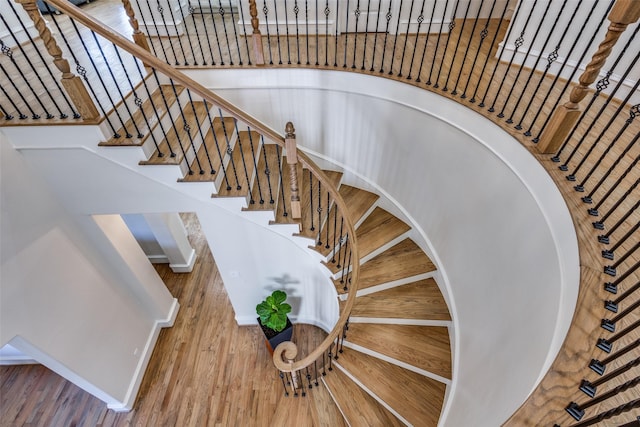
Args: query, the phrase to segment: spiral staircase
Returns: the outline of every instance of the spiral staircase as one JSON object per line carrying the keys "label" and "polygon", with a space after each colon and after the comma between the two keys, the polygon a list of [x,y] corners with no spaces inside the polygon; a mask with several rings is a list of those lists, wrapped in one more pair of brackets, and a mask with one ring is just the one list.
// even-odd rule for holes
{"label": "spiral staircase", "polygon": [[[449,331],[451,319],[447,305],[434,278],[436,266],[419,246],[409,237],[411,226],[378,205],[379,196],[371,192],[343,183],[341,171],[323,170],[348,206],[348,214],[356,229],[360,258],[359,288],[347,330],[324,368],[324,375],[312,379],[324,383],[349,426],[437,425],[444,403],[446,389],[452,378],[452,355]],[[166,98],[172,101],[141,138],[128,138],[126,146],[138,146],[148,156],[140,161],[140,165],[171,165],[182,170],[184,186],[194,182],[214,182],[216,190],[212,197],[240,197],[246,201],[246,208],[237,213],[246,217],[256,211],[272,210],[274,217],[273,225],[298,223],[301,231],[290,238],[308,240],[310,252],[320,257],[335,285],[340,304],[344,310],[350,276],[340,265],[345,263],[346,251],[340,244],[337,229],[332,223],[336,206],[322,198],[316,202],[317,182],[315,190],[312,175],[306,168],[298,168],[298,179],[301,184],[302,220],[293,219],[288,204],[291,199],[290,174],[282,172],[287,158],[278,146],[255,131],[237,131],[246,127],[233,118],[216,116],[212,121],[206,121],[208,104],[195,101],[195,108],[178,100],[185,96],[181,87],[160,86],[155,89],[154,98]],[[153,152],[149,136],[162,121],[168,130]],[[194,141],[194,153],[181,151],[176,135]],[[100,146],[107,149],[123,145],[122,138],[103,141]],[[226,145],[226,150],[218,156],[219,144]],[[202,168],[209,158],[213,161],[211,168]],[[135,115],[143,115],[144,103]],[[239,173],[237,165],[244,165],[245,169]],[[313,398],[313,391],[308,391],[306,398]],[[173,118],[172,128],[165,122]],[[176,155],[159,155],[170,151]],[[314,211],[319,213],[314,223]]]}

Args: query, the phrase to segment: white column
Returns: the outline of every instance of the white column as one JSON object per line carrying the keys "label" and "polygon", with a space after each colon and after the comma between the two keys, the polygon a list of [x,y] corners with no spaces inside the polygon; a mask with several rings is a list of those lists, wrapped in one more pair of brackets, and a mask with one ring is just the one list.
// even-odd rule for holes
{"label": "white column", "polygon": [[194,249],[190,244],[187,238],[188,234],[178,213],[160,213],[158,214],[145,214],[143,215],[158,243],[169,261],[169,265],[174,272],[178,273],[191,272],[193,268],[196,258],[196,254]]}

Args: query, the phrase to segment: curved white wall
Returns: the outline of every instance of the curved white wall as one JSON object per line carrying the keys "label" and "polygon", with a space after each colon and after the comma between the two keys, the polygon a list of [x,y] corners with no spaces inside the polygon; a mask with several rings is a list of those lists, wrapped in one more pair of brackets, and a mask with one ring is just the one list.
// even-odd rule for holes
{"label": "curved white wall", "polygon": [[579,278],[577,240],[571,219],[563,200],[547,173],[521,145],[498,127],[465,107],[434,94],[394,81],[344,72],[305,70],[227,70],[212,72],[191,71],[192,76],[275,129],[283,129],[286,121],[294,122],[299,143],[304,148],[331,158],[378,185],[401,205],[430,242],[444,280],[442,286],[453,314],[455,342],[454,377],[444,412],[442,425],[497,425],[505,421],[526,398],[551,364],[566,334],[576,301]]}

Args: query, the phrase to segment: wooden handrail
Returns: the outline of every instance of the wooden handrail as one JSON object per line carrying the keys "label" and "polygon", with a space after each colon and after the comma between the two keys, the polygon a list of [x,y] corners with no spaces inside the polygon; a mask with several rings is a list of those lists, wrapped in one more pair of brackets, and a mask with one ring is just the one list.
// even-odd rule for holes
{"label": "wooden handrail", "polygon": [[[242,121],[281,146],[285,147],[285,137],[197,82],[154,56],[144,49],[83,12],[78,8],[65,0],[46,0],[104,38],[141,60],[147,67],[151,67],[163,73],[174,81],[184,86],[208,101],[222,108],[233,117]],[[347,301],[336,324],[325,340],[313,351],[303,359],[292,363],[295,343],[287,342],[278,345],[274,351],[273,360],[277,368],[285,372],[293,372],[304,368],[310,365],[327,350],[342,330],[348,319],[356,297],[359,268],[359,257],[355,229],[354,225],[348,215],[348,209],[342,197],[326,175],[308,156],[301,152],[297,152],[297,158],[302,165],[308,168],[325,187],[344,216],[346,228],[350,238],[353,263],[351,274],[351,287]],[[282,356],[288,357],[286,363]]]}
{"label": "wooden handrail", "polygon": [[287,372],[292,372],[297,371],[311,365],[316,360],[326,351],[342,331],[342,327],[347,321],[349,317],[356,298],[358,287],[359,267],[359,254],[355,227],[351,219],[347,214],[348,210],[345,202],[329,179],[321,169],[303,152],[298,152],[298,159],[303,166],[311,170],[322,184],[332,196],[338,208],[343,214],[344,220],[351,244],[352,257],[351,284],[348,297],[343,310],[335,326],[322,343],[310,353],[302,359],[292,363],[287,352],[291,351],[288,343],[282,343],[275,348],[273,356],[274,364],[280,371]]}

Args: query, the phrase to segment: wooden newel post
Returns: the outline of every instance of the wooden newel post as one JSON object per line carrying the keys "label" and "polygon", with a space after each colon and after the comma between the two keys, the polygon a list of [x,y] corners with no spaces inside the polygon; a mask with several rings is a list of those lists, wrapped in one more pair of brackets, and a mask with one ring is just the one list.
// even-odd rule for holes
{"label": "wooden newel post", "polygon": [[640,17],[640,0],[617,0],[608,17],[610,24],[604,39],[593,56],[579,80],[579,85],[573,88],[568,102],[561,106],[554,112],[551,120],[541,135],[537,148],[540,153],[554,153],[564,141],[568,134],[575,124],[581,112],[578,105],[587,95],[591,84],[596,80],[612,49],[629,24],[636,22]]}
{"label": "wooden newel post", "polygon": [[285,146],[287,157],[287,164],[289,165],[291,193],[291,208],[292,218],[297,219],[301,218],[301,205],[298,186],[297,153],[295,129],[292,123],[288,122],[285,128]]}
{"label": "wooden newel post", "polygon": [[256,0],[249,0],[249,8],[251,19],[251,23],[253,31],[252,36],[252,41],[254,56],[255,56],[254,60],[256,65],[265,65],[263,46],[262,42],[261,33],[259,29],[259,24]]}
{"label": "wooden newel post", "polygon": [[133,9],[129,0],[122,0],[123,5],[126,13],[129,19],[129,22],[133,30],[132,37],[135,43],[146,50],[150,51],[148,43],[146,36],[139,28],[139,24],[135,16],[135,13]]}
{"label": "wooden newel post", "polygon": [[36,29],[46,48],[48,53],[52,56],[54,64],[62,74],[61,82],[74,105],[83,119],[88,120],[98,119],[99,115],[98,111],[84,84],[80,78],[71,72],[69,62],[62,57],[62,52],[36,5],[35,0],[15,0],[21,4],[34,23]]}

